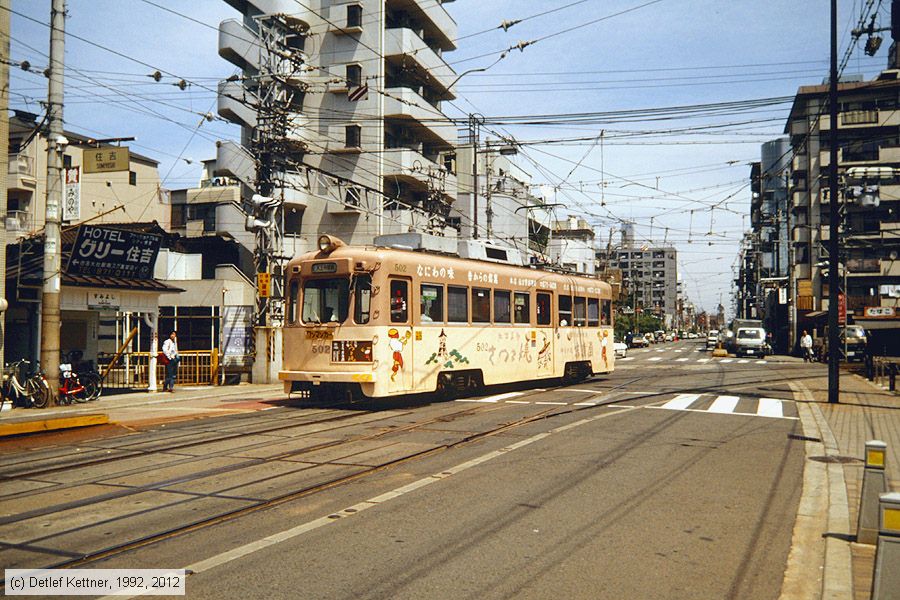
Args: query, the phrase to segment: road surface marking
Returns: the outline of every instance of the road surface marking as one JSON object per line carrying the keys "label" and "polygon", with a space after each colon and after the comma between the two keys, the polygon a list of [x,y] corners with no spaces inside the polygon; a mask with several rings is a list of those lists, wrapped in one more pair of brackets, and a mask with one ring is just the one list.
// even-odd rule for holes
{"label": "road surface marking", "polygon": [[702,363],[707,363],[711,361],[711,359],[709,358],[702,358],[697,360],[697,362]]}
{"label": "road surface marking", "polygon": [[683,349],[680,348],[678,349],[673,350],[677,353],[683,352]]}
{"label": "road surface marking", "polygon": [[767,364],[768,361],[764,360],[760,360],[756,362],[758,363],[756,364]]}
{"label": "road surface marking", "polygon": [[498,394],[496,395],[473,399],[464,399],[461,401],[471,402],[490,403],[494,403],[514,397],[521,396],[524,392],[507,392],[509,393]]}
{"label": "road surface marking", "polygon": [[528,401],[510,400],[506,400],[505,403],[518,404],[530,404],[530,402]]}
{"label": "road surface marking", "polygon": [[685,362],[689,360],[688,358],[678,358],[674,360],[677,362]]}
{"label": "road surface marking", "polygon": [[654,361],[652,362],[664,360],[661,358],[663,357],[653,357],[648,360],[650,361]]}
{"label": "road surface marking", "polygon": [[662,405],[661,408],[673,410],[679,410],[687,408],[700,397],[700,394],[679,394],[672,400]]}
{"label": "road surface marking", "polygon": [[534,404],[537,405],[547,405],[564,406],[568,404],[564,402],[538,401],[535,401]]}
{"label": "road surface marking", "polygon": [[739,365],[740,364],[746,364],[750,362],[748,359],[742,359],[737,361]]}
{"label": "road surface marking", "polygon": [[726,358],[727,359],[723,359],[720,361],[718,362],[725,363],[729,363],[734,362],[734,359]]}
{"label": "road surface marking", "polygon": [[739,397],[735,396],[718,396],[708,410],[709,412],[720,413],[733,413],[739,401]]}
{"label": "road surface marking", "polygon": [[626,358],[617,359],[620,361],[627,361],[632,360],[635,358],[633,357],[624,357]]}
{"label": "road surface marking", "polygon": [[[406,485],[328,515],[245,544],[186,566],[186,570],[192,573],[200,573],[226,564],[264,549],[294,538],[340,520],[354,516],[365,510],[372,508],[416,490],[497,458],[551,436],[612,416],[635,410],[638,407],[623,407],[618,410],[593,416],[535,435],[437,473],[430,475]],[[117,599],[124,596],[110,596]]]}
{"label": "road surface marking", "polygon": [[783,418],[782,401],[778,399],[768,398],[760,398],[758,407],[757,414],[761,416]]}
{"label": "road surface marking", "polygon": [[599,393],[599,390],[594,390],[579,388],[567,388],[566,391],[577,392],[595,394]]}
{"label": "road surface marking", "polygon": [[581,402],[577,403],[573,403],[573,406],[595,406],[599,403],[597,402]]}

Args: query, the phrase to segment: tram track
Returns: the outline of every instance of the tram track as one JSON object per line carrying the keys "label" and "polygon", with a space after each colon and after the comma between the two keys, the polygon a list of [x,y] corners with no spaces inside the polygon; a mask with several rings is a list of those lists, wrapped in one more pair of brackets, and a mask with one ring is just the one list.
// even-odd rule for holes
{"label": "tram track", "polygon": [[[472,433],[452,442],[412,454],[352,473],[281,494],[272,498],[257,500],[250,505],[208,516],[161,531],[141,536],[97,550],[86,551],[79,556],[45,566],[48,568],[72,568],[86,565],[154,543],[226,522],[364,478],[402,464],[432,456],[545,419],[593,409],[615,399],[592,406],[549,406],[513,421],[503,423],[484,431]],[[376,439],[386,435],[412,431],[454,419],[498,409],[499,405],[477,404],[469,407],[385,431],[347,439],[315,448],[334,447],[366,439]],[[37,511],[19,514],[0,521],[6,523],[80,506],[87,506],[112,497],[105,495],[71,503],[59,504]],[[209,476],[210,472],[196,474],[121,491],[121,495],[141,493]],[[242,469],[313,451],[311,447],[300,450],[244,463]],[[608,394],[632,384],[642,378],[635,378],[596,393]],[[17,546],[39,548],[43,538],[29,540]],[[568,395],[565,399],[572,400],[583,398],[582,393]],[[525,397],[542,394],[547,390],[526,392]],[[275,476],[259,479],[256,483],[272,480]],[[194,494],[190,499],[208,495]],[[214,471],[227,472],[228,468]],[[564,393],[565,388],[557,388]],[[16,547],[5,543],[6,547]],[[55,554],[48,550],[47,555]]]}

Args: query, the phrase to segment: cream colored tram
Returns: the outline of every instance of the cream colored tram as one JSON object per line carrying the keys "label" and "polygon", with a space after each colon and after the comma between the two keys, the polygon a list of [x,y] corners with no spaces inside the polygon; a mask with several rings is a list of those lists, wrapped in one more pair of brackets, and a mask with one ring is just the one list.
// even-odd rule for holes
{"label": "cream colored tram", "polygon": [[461,396],[485,385],[559,378],[573,382],[594,374],[614,371],[612,286],[597,279],[429,253],[374,247],[349,247],[330,235],[319,238],[319,250],[293,259],[287,269],[283,369],[279,374],[287,392],[303,391],[326,397],[368,396],[377,397],[436,392],[445,397]]}

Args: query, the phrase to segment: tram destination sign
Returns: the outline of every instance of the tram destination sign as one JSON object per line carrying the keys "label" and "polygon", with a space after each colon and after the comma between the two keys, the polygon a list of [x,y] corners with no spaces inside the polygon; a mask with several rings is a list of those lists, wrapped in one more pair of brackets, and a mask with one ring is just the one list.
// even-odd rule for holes
{"label": "tram destination sign", "polygon": [[161,236],[155,234],[116,229],[100,226],[80,225],[66,270],[67,274],[71,275],[116,277],[130,279],[152,279],[156,260],[162,240]]}

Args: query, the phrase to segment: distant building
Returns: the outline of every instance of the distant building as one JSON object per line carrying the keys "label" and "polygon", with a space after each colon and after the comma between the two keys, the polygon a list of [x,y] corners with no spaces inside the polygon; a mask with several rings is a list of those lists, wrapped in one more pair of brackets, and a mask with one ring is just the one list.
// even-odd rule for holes
{"label": "distant building", "polygon": [[553,229],[553,236],[550,242],[549,252],[552,263],[575,272],[593,275],[596,271],[596,261],[594,245],[594,239],[595,235],[592,227],[583,219],[576,216],[569,216],[566,220],[555,222]]}
{"label": "distant building", "polygon": [[670,328],[680,323],[684,297],[678,275],[677,251],[673,246],[633,245],[633,228],[627,225],[622,230],[623,245],[597,251],[596,256],[602,265],[621,270],[625,289],[635,305],[631,308],[639,308],[661,318]]}

